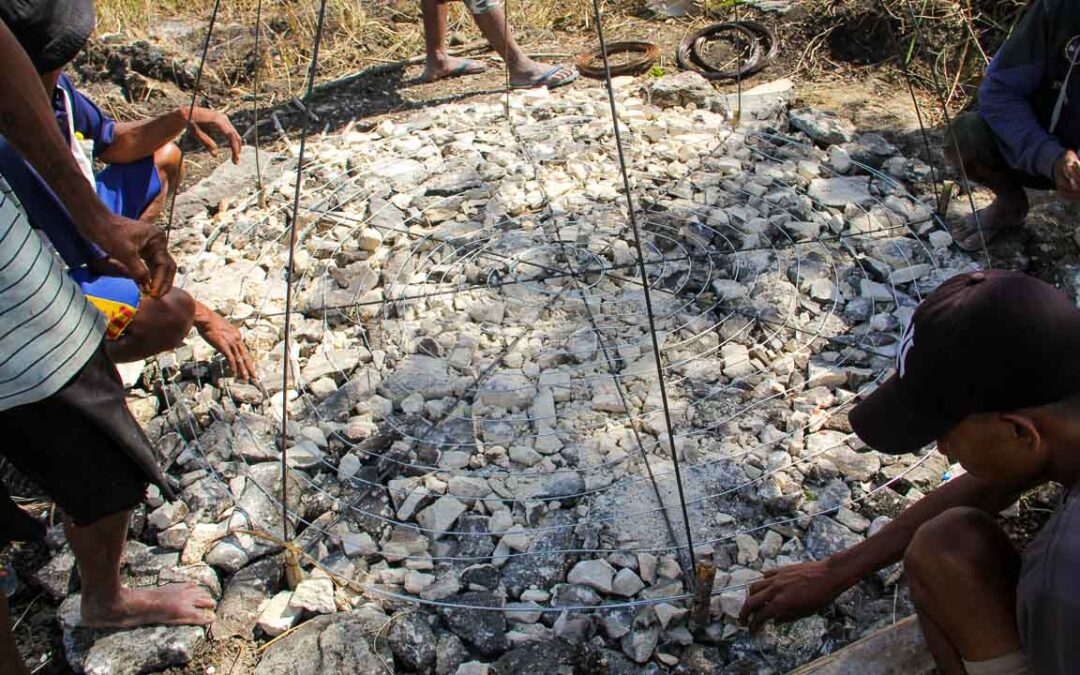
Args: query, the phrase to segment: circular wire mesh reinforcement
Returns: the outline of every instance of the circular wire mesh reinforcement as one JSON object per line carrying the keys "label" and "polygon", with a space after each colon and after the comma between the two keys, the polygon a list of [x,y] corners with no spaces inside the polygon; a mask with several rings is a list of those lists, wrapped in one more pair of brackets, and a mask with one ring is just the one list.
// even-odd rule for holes
{"label": "circular wire mesh reinforcement", "polygon": [[[450,126],[451,135],[426,131],[431,121],[407,122],[408,139],[369,137],[346,151],[324,138],[302,178],[301,209],[311,218],[300,241],[307,263],[298,268],[299,330],[306,362],[296,375],[291,427],[319,426],[330,431],[330,450],[294,473],[307,499],[338,506],[331,520],[289,514],[307,543],[322,541],[322,550],[338,550],[342,526],[376,532],[391,564],[451,566],[493,561],[500,564],[542,556],[602,557],[613,552],[676,555],[686,548],[648,343],[638,263],[626,244],[629,223],[615,203],[569,191],[547,164],[558,160],[557,137],[594,147],[596,169],[581,184],[587,190],[614,170],[609,133],[594,135],[586,125],[545,123],[575,114],[574,106],[532,101],[511,111],[511,129],[523,164],[507,161],[507,175],[475,180],[458,194],[440,182],[446,171],[409,164],[417,158],[453,156],[456,134],[506,124],[500,106],[448,107],[437,122]],[[871,260],[887,260],[897,267],[938,262],[917,236],[925,211],[894,179],[863,166],[873,184],[867,211],[895,198],[912,208],[864,237],[840,237],[825,228],[811,236],[789,224],[827,221],[827,210],[806,196],[807,178],[792,169],[814,158],[814,150],[772,134],[715,129],[714,142],[695,148],[698,169],[673,179],[650,166],[631,120],[630,162],[644,204],[641,214],[644,260],[663,352],[677,452],[682,455],[687,509],[699,549],[730,542],[737,535],[802,522],[835,510],[770,517],[755,507],[761,488],[809,466],[849,438],[770,466],[761,457],[783,450],[827,424],[885,373],[895,344],[895,326],[856,331],[841,317],[839,288],[881,277]],[[279,321],[283,284],[273,271],[282,267],[284,191],[268,190],[268,207],[262,211],[250,199],[236,210],[233,230],[215,248],[242,243],[245,262],[219,258],[221,266],[195,270],[189,286],[196,295],[218,277],[237,280],[248,332],[272,334]],[[539,518],[517,520],[525,545],[489,553],[462,553],[468,540],[490,541],[494,535],[456,526],[431,528],[358,497],[377,490],[399,506],[429,486],[483,514],[526,509]],[[375,448],[362,436],[327,417],[326,400],[312,391],[313,380],[332,378],[340,384],[367,378],[395,405],[369,424],[369,432],[390,435],[396,446]],[[268,391],[261,402],[222,384],[222,404],[209,410],[248,450],[232,458],[253,464],[276,456],[272,435],[232,410],[271,416],[281,392]],[[797,356],[831,352],[831,366],[866,365],[863,381],[852,395],[825,396],[819,408],[798,402],[805,393],[797,378],[787,378]],[[476,208],[460,195],[485,190],[487,182],[502,187],[511,170],[522,172],[540,194],[523,212],[489,211],[461,222],[452,215]],[[227,485],[220,447],[206,447],[193,415],[178,413],[198,405],[180,396],[174,418],[180,437],[192,439],[191,459]],[[910,283],[876,306],[879,315],[903,316],[933,281]],[[760,427],[791,401],[811,411],[764,439],[740,429]],[[394,589],[380,576],[364,580],[361,585],[375,594],[419,603],[454,604]],[[380,285],[354,284],[348,265],[377,265]],[[389,554],[384,544],[419,537],[430,540],[428,548]],[[373,255],[356,249],[357,239],[372,227],[384,243]],[[833,284],[827,300],[807,297],[808,278]],[[684,593],[601,606],[600,609],[685,599]],[[717,162],[738,156],[753,180],[740,182],[731,162]],[[483,494],[454,492],[482,477],[489,491]],[[370,469],[339,478],[343,458]],[[280,510],[276,491],[250,480]],[[307,379],[308,368],[317,354],[325,366]],[[387,176],[404,164],[415,169],[409,177]],[[864,500],[919,464],[855,499]],[[541,611],[585,610],[598,607],[545,607]],[[749,514],[735,519],[717,517],[727,511]],[[189,392],[211,383],[196,379]],[[357,355],[346,342],[360,339]],[[570,518],[545,518],[547,510]]]}

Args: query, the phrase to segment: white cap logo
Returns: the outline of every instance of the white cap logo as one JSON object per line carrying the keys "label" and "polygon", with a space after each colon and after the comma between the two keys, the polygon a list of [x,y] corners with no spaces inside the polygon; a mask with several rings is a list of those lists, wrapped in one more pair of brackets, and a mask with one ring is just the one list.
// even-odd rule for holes
{"label": "white cap logo", "polygon": [[902,379],[906,371],[906,361],[911,349],[914,344],[914,321],[910,321],[903,331],[897,356],[897,366],[899,377]]}

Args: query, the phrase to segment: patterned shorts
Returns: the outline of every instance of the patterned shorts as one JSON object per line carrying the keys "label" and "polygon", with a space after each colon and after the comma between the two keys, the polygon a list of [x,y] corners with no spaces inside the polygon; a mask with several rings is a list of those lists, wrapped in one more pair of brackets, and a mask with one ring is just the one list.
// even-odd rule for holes
{"label": "patterned shorts", "polygon": [[500,0],[462,0],[468,11],[472,14],[486,14],[492,12],[500,6]]}
{"label": "patterned shorts", "polygon": [[104,314],[106,321],[106,339],[111,340],[119,339],[134,319],[139,307],[140,297],[139,288],[133,280],[120,277],[102,276],[91,273],[84,268],[70,271],[72,278],[77,282],[89,301],[93,304]]}

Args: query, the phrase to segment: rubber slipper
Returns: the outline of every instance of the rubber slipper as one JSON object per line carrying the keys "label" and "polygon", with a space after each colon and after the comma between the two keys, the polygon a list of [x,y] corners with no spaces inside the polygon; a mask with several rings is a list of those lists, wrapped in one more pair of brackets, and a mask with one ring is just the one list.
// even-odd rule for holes
{"label": "rubber slipper", "polygon": [[465,59],[458,67],[445,75],[434,78],[421,77],[421,80],[425,83],[471,75],[480,74],[487,71],[489,67],[482,62],[471,59]]}
{"label": "rubber slipper", "polygon": [[[525,83],[510,84],[511,89],[530,89],[545,86],[549,89],[554,89],[569,84],[578,78],[579,72],[575,69],[569,66],[563,65],[556,65],[541,75]],[[565,70],[569,74],[561,79],[553,77],[559,72]]]}

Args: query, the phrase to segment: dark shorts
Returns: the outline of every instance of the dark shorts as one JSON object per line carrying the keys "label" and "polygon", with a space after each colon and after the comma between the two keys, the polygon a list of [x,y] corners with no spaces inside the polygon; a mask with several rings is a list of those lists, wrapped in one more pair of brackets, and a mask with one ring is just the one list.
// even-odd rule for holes
{"label": "dark shorts", "polygon": [[982,117],[977,112],[965,112],[956,117],[948,129],[945,146],[948,153],[955,153],[958,147],[960,159],[967,165],[973,162],[988,171],[1008,173],[1017,183],[1027,188],[1039,190],[1055,190],[1054,182],[1045,176],[1032,174],[1012,168],[1006,161],[999,147],[997,137]]}
{"label": "dark shorts", "polygon": [[[152,457],[149,441],[126,407],[122,382],[102,346],[75,377],[54,395],[40,401],[0,412],[0,453],[24,475],[38,485],[76,525],[87,525],[107,516],[132,509],[143,500],[147,484],[154,478],[132,457],[143,456]],[[0,543],[16,540],[29,540],[44,534],[44,527],[12,502],[5,488],[0,484]]]}
{"label": "dark shorts", "polygon": [[96,175],[96,191],[100,199],[113,213],[132,219],[139,219],[146,209],[161,192],[162,186],[152,155],[134,162],[121,164],[112,164]]}

